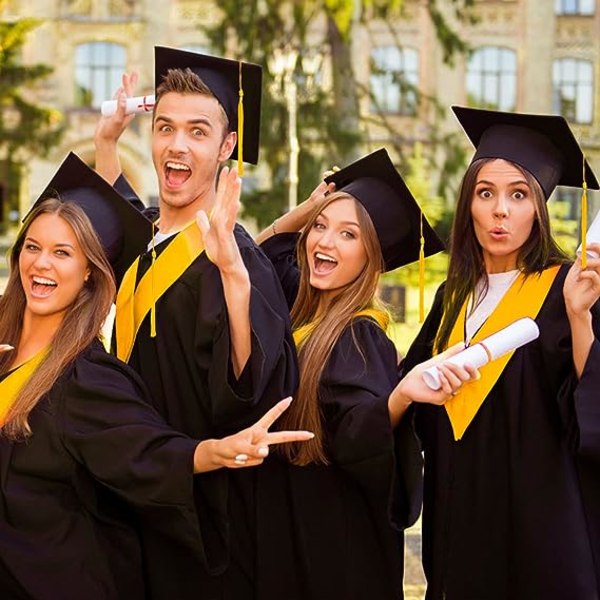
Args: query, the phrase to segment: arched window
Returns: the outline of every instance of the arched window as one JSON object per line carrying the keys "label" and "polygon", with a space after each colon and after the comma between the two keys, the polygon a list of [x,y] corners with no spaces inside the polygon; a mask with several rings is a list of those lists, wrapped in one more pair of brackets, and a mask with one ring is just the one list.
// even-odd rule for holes
{"label": "arched window", "polygon": [[419,57],[416,50],[409,48],[400,48],[396,46],[382,46],[373,49],[371,55],[371,64],[370,87],[372,98],[372,110],[405,115],[414,115],[417,109],[418,97],[418,77]]}
{"label": "arched window", "polygon": [[593,65],[591,61],[568,58],[563,58],[554,61],[553,70],[554,110],[562,115],[567,119],[575,123],[588,124],[592,122],[593,116],[594,83],[593,78]]}
{"label": "arched window", "polygon": [[507,111],[515,110],[516,105],[517,64],[515,51],[504,48],[490,46],[480,48],[473,52],[468,62],[466,83],[468,99],[468,104],[472,106]]}
{"label": "arched window", "polygon": [[79,107],[91,107],[98,108],[104,100],[110,99],[120,84],[122,74],[126,68],[126,48],[118,44],[107,42],[91,42],[77,46],[75,56],[75,105]]}

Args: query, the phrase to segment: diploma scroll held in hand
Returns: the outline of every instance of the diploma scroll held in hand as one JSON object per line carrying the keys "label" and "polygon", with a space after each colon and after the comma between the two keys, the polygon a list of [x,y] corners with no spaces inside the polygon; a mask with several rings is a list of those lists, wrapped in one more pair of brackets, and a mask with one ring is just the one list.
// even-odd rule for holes
{"label": "diploma scroll held in hand", "polygon": [[[449,358],[445,361],[461,366],[469,363],[479,369],[489,362],[534,340],[539,336],[539,328],[533,319],[527,317],[518,320],[506,327]],[[427,385],[434,390],[441,389],[438,366],[432,366],[423,372],[423,377]]]}
{"label": "diploma scroll held in hand", "polygon": [[[600,243],[600,212],[599,210],[587,232],[586,239],[586,244],[593,243]],[[599,258],[598,254],[593,251],[588,249],[586,252],[588,258]],[[582,249],[581,244],[577,250],[577,255],[581,256]]]}
{"label": "diploma scroll held in hand", "polygon": [[[127,114],[135,114],[147,112],[152,112],[155,102],[155,95],[146,95],[148,96],[131,97],[127,98],[125,112]],[[117,110],[118,101],[116,100],[103,101],[101,107],[101,112],[103,116],[112,116]]]}

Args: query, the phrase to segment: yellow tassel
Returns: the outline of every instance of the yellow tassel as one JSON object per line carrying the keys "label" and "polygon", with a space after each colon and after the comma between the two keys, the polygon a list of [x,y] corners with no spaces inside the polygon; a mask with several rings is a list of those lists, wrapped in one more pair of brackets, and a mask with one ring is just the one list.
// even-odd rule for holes
{"label": "yellow tassel", "polygon": [[420,239],[419,262],[419,322],[423,323],[425,316],[425,302],[424,298],[425,276],[425,241],[423,233],[423,214],[421,211],[420,218]]}
{"label": "yellow tassel", "polygon": [[238,174],[241,178],[243,174],[243,150],[244,114],[243,97],[244,95],[242,81],[242,63],[240,60],[239,65],[239,91],[238,114],[238,128],[237,135],[238,157]]}
{"label": "yellow tassel", "polygon": [[151,250],[152,261],[150,269],[151,269],[151,280],[152,300],[152,304],[150,314],[150,337],[155,338],[157,334],[156,331],[156,318],[155,285],[155,274],[154,270],[156,258],[156,253],[155,249],[154,236],[152,238],[152,252]]}
{"label": "yellow tassel", "polygon": [[582,201],[581,212],[581,245],[582,249],[581,256],[582,269],[587,269],[587,254],[586,250],[587,238],[587,222],[588,218],[587,211],[587,187],[585,167],[586,162],[584,154],[583,161],[583,182],[582,187],[583,189],[581,203]]}

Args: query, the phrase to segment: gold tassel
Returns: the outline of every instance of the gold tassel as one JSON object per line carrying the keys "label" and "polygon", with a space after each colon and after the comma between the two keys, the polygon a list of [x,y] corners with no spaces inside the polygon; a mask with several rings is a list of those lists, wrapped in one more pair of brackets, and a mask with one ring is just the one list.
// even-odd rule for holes
{"label": "gold tassel", "polygon": [[424,297],[425,277],[425,241],[423,231],[423,213],[421,210],[420,217],[420,238],[419,261],[419,323],[423,323],[425,315],[425,301]]}
{"label": "gold tassel", "polygon": [[152,304],[150,314],[150,337],[155,338],[157,334],[156,331],[156,318],[155,283],[155,273],[154,271],[156,258],[155,241],[154,235],[153,233],[152,242],[152,249],[151,253],[152,259],[150,270],[151,268],[151,284]]}
{"label": "gold tassel", "polygon": [[585,153],[583,156],[583,182],[582,187],[583,189],[581,203],[582,201],[581,212],[581,257],[582,269],[587,269],[587,254],[586,250],[587,238],[587,222],[588,218],[587,211],[587,186],[585,165],[586,167]]}
{"label": "gold tassel", "polygon": [[244,95],[242,81],[242,63],[240,60],[239,65],[239,90],[238,113],[238,128],[237,135],[238,157],[238,174],[241,178],[243,174],[243,145],[244,141],[243,137],[244,127],[244,114],[243,97]]}

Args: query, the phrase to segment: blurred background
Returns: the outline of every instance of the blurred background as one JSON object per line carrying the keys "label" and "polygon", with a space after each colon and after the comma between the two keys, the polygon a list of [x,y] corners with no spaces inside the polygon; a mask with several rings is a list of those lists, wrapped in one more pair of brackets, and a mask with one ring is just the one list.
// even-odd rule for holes
{"label": "blurred background", "polygon": [[[260,63],[264,69],[260,166],[245,170],[242,221],[255,232],[307,196],[329,167],[343,166],[367,152],[386,146],[427,216],[444,239],[448,235],[460,177],[471,156],[471,149],[449,109],[452,104],[525,112],[562,114],[569,122],[596,173],[600,174],[600,19],[598,0],[203,0],[0,0],[0,248],[3,258],[21,219],[70,149],[94,165],[93,135],[101,101],[111,98],[124,71],[140,73],[139,94],[154,93],[153,45],[166,45]],[[390,332],[400,351],[406,351],[418,329],[418,271],[412,266],[385,276],[380,293],[393,309],[396,322]],[[121,140],[120,155],[125,174],[147,204],[157,204],[156,182],[150,154],[150,115],[138,115]],[[549,204],[555,236],[571,254],[578,245],[581,191],[559,187]],[[423,584],[419,563],[419,526],[407,536],[406,598],[422,598]],[[427,306],[445,274],[446,255],[427,259],[426,284]],[[589,193],[590,219],[600,207],[600,194]],[[0,263],[0,290],[7,270],[4,258]]]}

